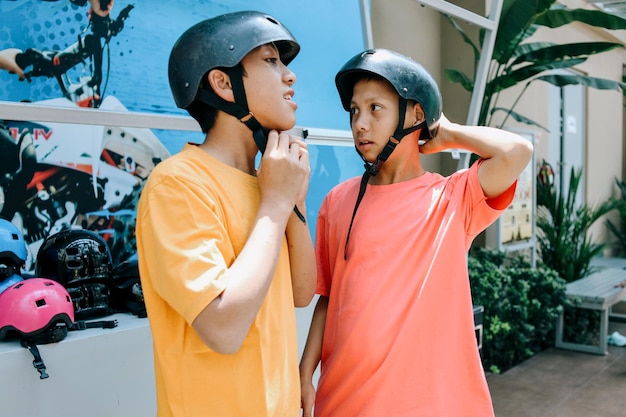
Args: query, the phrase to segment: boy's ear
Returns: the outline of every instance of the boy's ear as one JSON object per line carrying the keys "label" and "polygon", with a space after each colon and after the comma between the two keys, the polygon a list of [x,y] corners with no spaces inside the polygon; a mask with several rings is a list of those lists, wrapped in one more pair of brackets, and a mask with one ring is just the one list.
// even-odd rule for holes
{"label": "boy's ear", "polygon": [[412,110],[413,116],[415,119],[414,125],[417,125],[421,123],[425,120],[425,114],[421,105],[420,104],[415,102],[413,105]]}
{"label": "boy's ear", "polygon": [[234,95],[230,80],[230,78],[227,73],[219,69],[212,69],[207,75],[207,79],[213,91],[221,98],[229,102],[234,102]]}

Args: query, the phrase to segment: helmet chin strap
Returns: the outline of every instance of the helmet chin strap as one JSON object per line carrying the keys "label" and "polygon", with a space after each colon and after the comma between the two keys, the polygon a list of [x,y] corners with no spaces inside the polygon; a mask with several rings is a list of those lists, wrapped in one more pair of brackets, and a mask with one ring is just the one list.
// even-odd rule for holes
{"label": "helmet chin strap", "polygon": [[[253,138],[261,154],[265,153],[269,130],[263,127],[249,110],[245,91],[243,83],[243,68],[240,62],[239,64],[227,70],[230,78],[234,96],[234,102],[229,102],[216,95],[214,92],[201,88],[197,92],[196,99],[201,101],[225,112],[235,117],[252,131]],[[306,218],[295,205],[294,211],[302,223],[306,225]]]}
{"label": "helmet chin strap", "polygon": [[219,109],[236,118],[247,126],[252,131],[254,141],[262,155],[266,148],[268,130],[263,127],[249,110],[243,82],[243,68],[241,63],[227,70],[230,78],[234,96],[234,102],[230,102],[223,99],[210,90],[201,87],[196,94],[196,99],[218,109]]}
{"label": "helmet chin strap", "polygon": [[368,162],[362,154],[357,149],[357,153],[360,155],[364,162],[365,171],[361,179],[359,192],[352,216],[348,232],[344,249],[344,260],[347,260],[347,250],[350,236],[356,213],[365,193],[367,184],[370,177],[377,175],[382,165],[389,157],[396,147],[405,136],[419,129],[422,129],[421,138],[424,131],[428,132],[426,121],[414,126],[405,129],[404,126],[407,103],[406,99],[399,97],[399,120],[395,132],[389,139],[382,152],[377,157],[374,163]]}

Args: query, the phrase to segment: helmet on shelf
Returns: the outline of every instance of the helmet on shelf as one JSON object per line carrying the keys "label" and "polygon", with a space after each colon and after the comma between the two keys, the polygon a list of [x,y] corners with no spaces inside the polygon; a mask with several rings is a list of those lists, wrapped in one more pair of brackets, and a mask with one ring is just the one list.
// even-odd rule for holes
{"label": "helmet on shelf", "polygon": [[140,317],[147,317],[142,288],[139,274],[138,263],[138,256],[136,252],[132,256],[115,266],[113,270],[112,289],[112,296],[113,304],[119,311],[128,311]]}
{"label": "helmet on shelf", "polygon": [[15,225],[6,219],[0,219],[0,262],[11,262],[17,265],[21,266],[27,261],[27,247],[23,235]]}
{"label": "helmet on shelf", "polygon": [[[19,282],[23,281],[23,278],[16,274],[14,274],[9,277],[3,280],[0,280],[0,294],[13,285]],[[0,274],[2,274],[5,269],[2,264],[1,266],[0,264]]]}
{"label": "helmet on shelf", "polygon": [[86,318],[111,314],[113,310],[110,303],[110,291],[112,276],[112,259],[110,249],[105,240],[95,232],[81,229],[67,229],[48,237],[41,246],[37,254],[35,269],[37,276],[49,278],[62,284],[68,291],[73,301],[77,318]]}
{"label": "helmet on shelf", "polygon": [[69,329],[74,322],[74,310],[72,301],[68,292],[62,285],[55,281],[43,278],[30,278],[14,284],[0,294],[0,339],[7,338],[12,334],[36,344],[44,344],[57,342],[65,338]]}
{"label": "helmet on shelf", "polygon": [[0,293],[5,290],[10,286],[22,280],[21,270],[25,265],[27,258],[27,248],[22,234],[14,224],[4,219],[0,219]]}

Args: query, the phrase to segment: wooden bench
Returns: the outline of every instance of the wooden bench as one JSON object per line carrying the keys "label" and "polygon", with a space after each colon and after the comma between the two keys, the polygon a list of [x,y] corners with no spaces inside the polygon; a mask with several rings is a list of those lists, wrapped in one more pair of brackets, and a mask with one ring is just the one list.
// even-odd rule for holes
{"label": "wooden bench", "polygon": [[608,354],[607,346],[609,314],[612,306],[626,299],[626,269],[605,268],[586,277],[570,283],[566,287],[566,296],[571,299],[576,299],[581,302],[575,306],[579,308],[601,311],[601,316],[599,332],[599,344],[595,345],[566,342],[563,339],[564,318],[563,311],[557,321],[555,347],[566,349],[602,355]]}

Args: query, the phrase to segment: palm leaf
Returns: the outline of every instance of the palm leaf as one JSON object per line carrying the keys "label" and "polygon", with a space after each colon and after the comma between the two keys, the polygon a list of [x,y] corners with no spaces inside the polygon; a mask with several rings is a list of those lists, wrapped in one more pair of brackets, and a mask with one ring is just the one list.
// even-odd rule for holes
{"label": "palm leaf", "polygon": [[606,29],[615,30],[626,29],[626,19],[620,17],[616,15],[597,10],[575,9],[569,9],[560,6],[548,11],[537,18],[533,23],[551,28],[556,28],[574,22],[581,22],[596,27],[601,27]]}
{"label": "palm leaf", "polygon": [[[519,56],[544,48],[551,46],[558,45],[551,42],[530,42],[528,43],[520,44],[513,53],[510,58],[513,60],[517,60]],[[516,62],[514,61],[513,64]]]}
{"label": "palm leaf", "polygon": [[493,87],[493,94],[516,85],[520,82],[533,77],[545,71],[556,69],[568,68],[580,64],[586,60],[578,57],[577,59],[566,59],[561,61],[549,62],[544,62],[537,64],[531,64],[495,78],[489,82]]}
{"label": "palm leaf", "polygon": [[480,51],[479,49],[465,32],[457,23],[456,21],[446,14],[445,16],[450,23],[457,31],[461,36],[466,44],[470,45],[473,51],[474,55],[474,62],[476,66],[480,58]]}
{"label": "palm leaf", "polygon": [[521,115],[513,110],[501,107],[495,107],[490,110],[490,114],[493,114],[498,111],[502,111],[505,112],[515,120],[518,122],[538,127],[549,133],[548,129],[536,122],[526,117]]}
{"label": "palm leaf", "polygon": [[530,0],[504,0],[494,46],[493,57],[498,63],[503,64],[507,62],[516,45],[520,42],[519,35],[525,31],[532,19],[537,14],[537,6],[536,1]]}
{"label": "palm leaf", "polygon": [[[584,43],[579,43],[552,45],[547,45],[544,43],[535,43],[527,45],[520,45],[519,51],[519,55],[511,65],[513,65],[528,61],[529,62],[551,61],[560,60],[565,58],[586,57],[595,54],[608,51],[617,48],[623,48],[624,44],[609,42],[588,42]],[[545,45],[542,47],[539,45]]]}
{"label": "palm leaf", "polygon": [[575,74],[566,75],[560,74],[548,74],[536,78],[533,80],[539,80],[547,82],[558,87],[561,87],[569,85],[577,85],[581,84],[590,87],[603,90],[615,90],[626,89],[626,83],[605,79],[581,75]]}
{"label": "palm leaf", "polygon": [[472,79],[471,79],[464,73],[459,70],[453,69],[444,69],[444,76],[447,80],[461,84],[464,89],[470,92],[472,92],[474,84]]}

